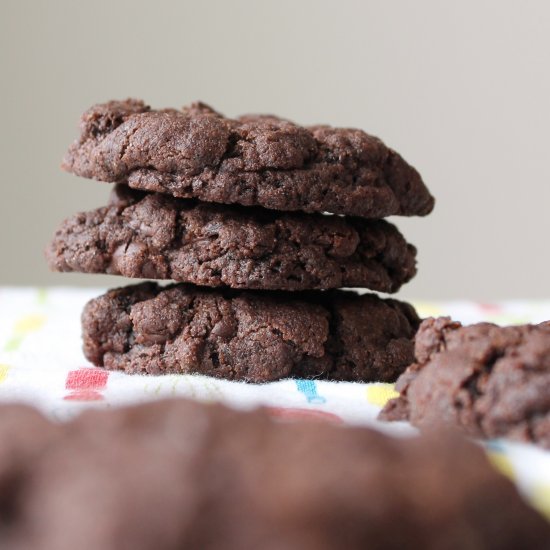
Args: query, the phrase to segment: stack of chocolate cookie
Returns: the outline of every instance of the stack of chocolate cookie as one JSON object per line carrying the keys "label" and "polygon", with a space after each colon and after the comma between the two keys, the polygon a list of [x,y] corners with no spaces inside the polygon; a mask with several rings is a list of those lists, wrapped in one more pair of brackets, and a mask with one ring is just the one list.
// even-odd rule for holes
{"label": "stack of chocolate cookie", "polygon": [[415,169],[377,139],[359,130],[318,126],[305,128],[273,116],[247,116],[230,120],[201,103],[180,110],[152,110],[141,101],[129,100],[94,106],[82,116],[80,137],[70,148],[62,167],[80,176],[116,183],[108,206],[76,215],[63,222],[46,254],[53,270],[117,274],[131,277],[177,281],[169,286],[145,283],[111,291],[87,304],[83,316],[84,352],[97,366],[139,373],[199,373],[226,378],[260,382],[291,376],[364,381],[393,381],[414,358],[412,339],[420,321],[410,304],[334,288],[359,287],[392,294],[415,275],[415,248],[407,243],[396,227],[380,218],[391,215],[427,215],[435,202]]}

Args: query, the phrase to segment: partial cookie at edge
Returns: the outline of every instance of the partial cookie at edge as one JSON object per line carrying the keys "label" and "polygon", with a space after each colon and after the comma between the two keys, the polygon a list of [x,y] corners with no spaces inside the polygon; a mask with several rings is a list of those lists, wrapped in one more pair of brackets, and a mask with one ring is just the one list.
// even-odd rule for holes
{"label": "partial cookie at edge", "polygon": [[426,319],[417,333],[415,350],[416,360],[399,379],[396,388],[402,394],[388,403],[381,413],[381,420],[408,420],[416,426],[423,427],[441,423],[459,428],[476,437],[491,438],[504,437],[537,444],[550,449],[550,322],[533,325],[501,327],[488,323],[465,326],[448,318]]}

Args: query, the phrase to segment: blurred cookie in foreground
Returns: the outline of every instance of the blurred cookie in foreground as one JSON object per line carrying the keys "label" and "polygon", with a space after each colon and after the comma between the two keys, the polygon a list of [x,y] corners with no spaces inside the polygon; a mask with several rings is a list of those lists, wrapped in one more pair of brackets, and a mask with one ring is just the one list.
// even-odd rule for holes
{"label": "blurred cookie in foreground", "polygon": [[488,438],[502,437],[535,444],[550,449],[550,322],[532,325],[502,327],[488,323],[463,326],[447,317],[426,319],[422,324],[416,336],[415,361],[398,380],[396,388],[400,396],[387,403],[379,418],[386,420],[407,420],[419,427],[443,424],[454,426],[475,437]]}
{"label": "blurred cookie in foreground", "polygon": [[383,300],[373,294],[360,295],[351,291],[302,292],[298,293],[239,291],[228,289],[212,289],[183,284],[162,287],[153,283],[145,283],[109,291],[87,303],[82,316],[84,351],[86,357],[97,366],[138,374],[195,373],[235,380],[265,382],[291,376],[306,378],[359,381],[395,381],[414,358],[413,338],[420,321],[413,307],[406,303],[390,299]]}
{"label": "blurred cookie in foreground", "polygon": [[346,428],[312,421],[290,424],[273,421],[265,411],[239,412],[220,406],[175,399],[120,409],[88,411],[67,424],[51,424],[28,407],[0,406],[0,548],[7,550],[118,550],[122,548],[164,550],[180,548],[225,549],[280,548],[302,550],[363,549],[483,549],[514,550],[547,549],[550,543],[550,524],[522,500],[513,484],[494,470],[480,449],[460,438],[438,434],[407,439],[392,438],[366,428]]}
{"label": "blurred cookie in foreground", "polygon": [[180,109],[153,110],[141,100],[113,101],[91,107],[81,118],[80,135],[70,148],[63,162],[64,169],[82,177],[117,183],[126,183],[133,188],[164,193],[181,198],[196,198],[202,201],[253,206],[285,211],[327,212],[373,218],[380,218],[392,215],[426,215],[432,211],[434,200],[417,171],[378,139],[360,130],[325,126],[304,127],[272,115],[257,115],[228,119],[201,102]]}

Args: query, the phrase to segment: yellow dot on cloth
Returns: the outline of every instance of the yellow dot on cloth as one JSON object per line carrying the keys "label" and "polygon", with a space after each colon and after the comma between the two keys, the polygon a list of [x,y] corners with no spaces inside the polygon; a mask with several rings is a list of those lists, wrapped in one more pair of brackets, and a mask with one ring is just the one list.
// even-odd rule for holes
{"label": "yellow dot on cloth", "polygon": [[44,288],[39,288],[37,291],[37,297],[36,295],[37,302],[39,305],[43,305],[47,303],[48,294],[48,290]]}
{"label": "yellow dot on cloth", "polygon": [[439,306],[435,304],[427,302],[414,302],[415,309],[417,310],[418,314],[421,318],[434,317],[438,317],[446,314],[446,312]]}
{"label": "yellow dot on cloth", "polygon": [[367,400],[370,404],[382,407],[386,404],[389,400],[399,396],[399,393],[395,391],[394,384],[384,383],[375,383],[368,386],[366,390],[366,396]]}
{"label": "yellow dot on cloth", "polygon": [[10,368],[8,365],[0,364],[0,383],[2,383],[7,377],[8,372]]}
{"label": "yellow dot on cloth", "polygon": [[46,316],[39,314],[31,314],[23,317],[17,321],[14,327],[14,333],[19,335],[28,333],[36,331],[40,329],[44,324],[46,320]]}
{"label": "yellow dot on cloth", "polygon": [[540,512],[550,520],[550,485],[546,484],[537,485],[530,496],[530,500],[533,506]]}
{"label": "yellow dot on cloth", "polygon": [[20,335],[16,335],[8,340],[4,347],[4,351],[11,352],[17,350],[21,344],[24,337]]}
{"label": "yellow dot on cloth", "polygon": [[513,480],[514,478],[514,468],[512,463],[508,457],[501,452],[489,451],[487,454],[489,460],[494,467],[501,473],[507,477]]}

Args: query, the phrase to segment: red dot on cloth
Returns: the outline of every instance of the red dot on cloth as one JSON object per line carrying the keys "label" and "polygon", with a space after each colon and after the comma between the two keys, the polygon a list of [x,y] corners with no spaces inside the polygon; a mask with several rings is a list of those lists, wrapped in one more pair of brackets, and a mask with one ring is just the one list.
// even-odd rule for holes
{"label": "red dot on cloth", "polygon": [[490,313],[498,313],[503,311],[503,307],[501,305],[492,303],[478,303],[478,306],[482,311]]}
{"label": "red dot on cloth", "polygon": [[66,379],[65,388],[69,390],[101,389],[106,387],[108,379],[109,373],[101,369],[91,368],[83,368],[69,372]]}
{"label": "red dot on cloth", "polygon": [[311,420],[324,421],[332,423],[342,423],[342,419],[338,416],[332,413],[316,409],[290,408],[268,407],[267,412],[272,416],[279,419],[292,421],[295,420]]}
{"label": "red dot on cloth", "polygon": [[94,390],[78,390],[72,392],[64,397],[63,400],[76,401],[96,401],[103,400],[104,396],[98,392]]}

